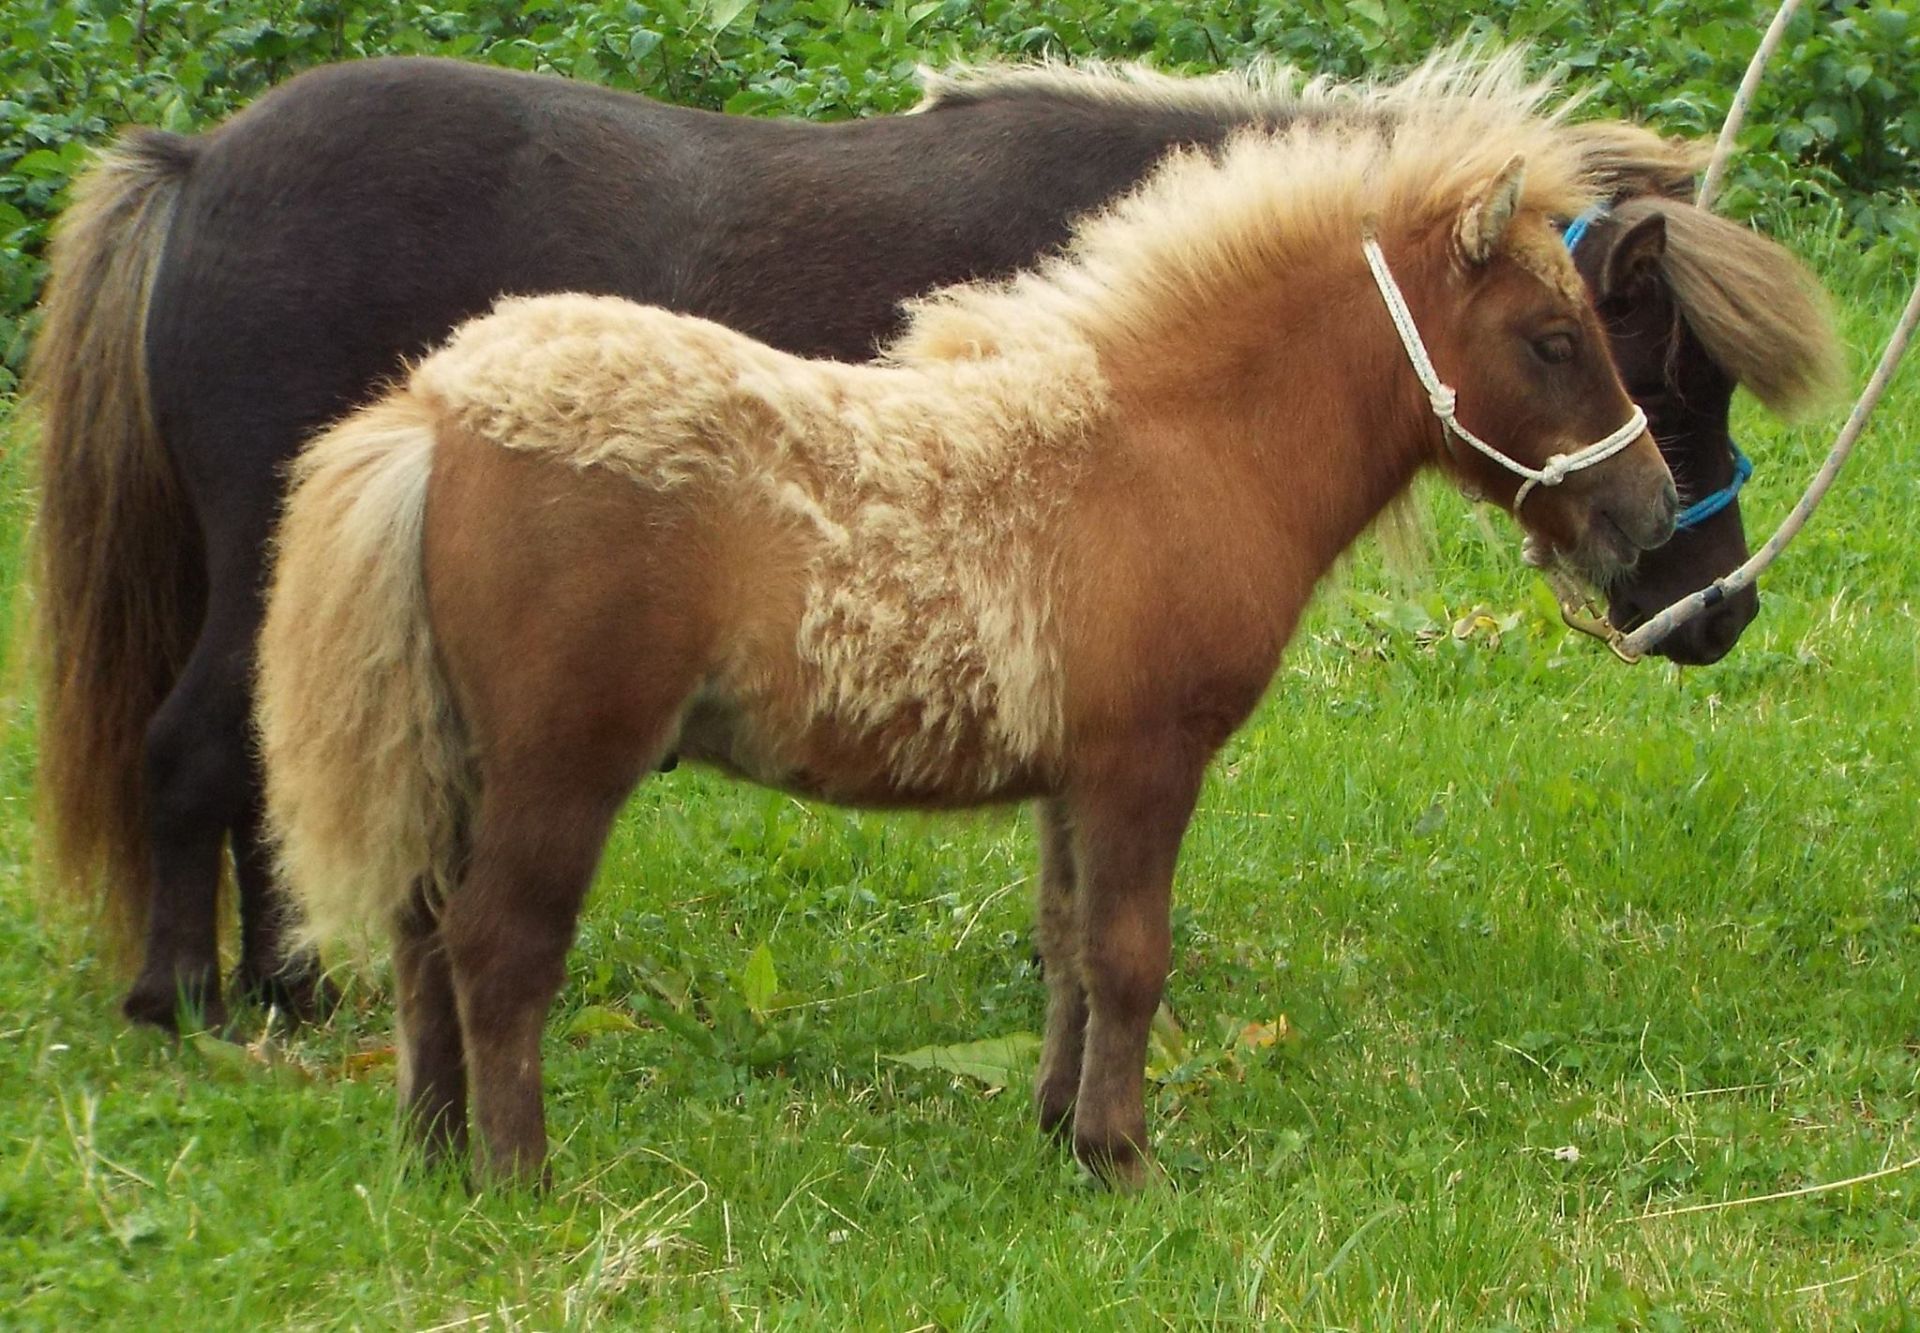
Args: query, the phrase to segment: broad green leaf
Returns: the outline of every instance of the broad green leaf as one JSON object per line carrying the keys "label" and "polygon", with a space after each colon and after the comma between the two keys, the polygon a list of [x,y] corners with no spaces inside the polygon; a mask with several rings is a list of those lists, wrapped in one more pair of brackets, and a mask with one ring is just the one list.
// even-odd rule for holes
{"label": "broad green leaf", "polygon": [[714,0],[706,14],[706,22],[711,29],[717,33],[726,29],[756,4],[756,0]]}
{"label": "broad green leaf", "polygon": [[766,1013],[778,989],[778,980],[772,954],[767,944],[763,941],[751,955],[740,978],[740,993],[748,1008],[758,1017]]}
{"label": "broad green leaf", "polygon": [[956,1045],[924,1047],[902,1053],[881,1055],[883,1059],[918,1069],[945,1071],[974,1079],[992,1088],[1001,1088],[1016,1080],[1029,1077],[1036,1065],[1040,1042],[1038,1036],[1023,1032]]}
{"label": "broad green leaf", "polygon": [[69,164],[56,152],[46,149],[38,149],[26,154],[13,164],[11,170],[19,175],[41,178],[66,176],[70,171]]}
{"label": "broad green leaf", "polygon": [[608,1005],[590,1004],[582,1008],[568,1021],[562,1035],[569,1039],[584,1039],[612,1032],[638,1031],[638,1025],[629,1013]]}

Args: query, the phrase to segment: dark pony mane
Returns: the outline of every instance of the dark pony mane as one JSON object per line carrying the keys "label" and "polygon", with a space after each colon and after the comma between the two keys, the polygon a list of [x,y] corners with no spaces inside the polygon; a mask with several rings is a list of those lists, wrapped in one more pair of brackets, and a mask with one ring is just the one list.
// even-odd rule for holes
{"label": "dark pony mane", "polygon": [[1169,75],[1140,64],[1092,61],[1081,63],[985,64],[919,71],[925,94],[916,114],[999,101],[1035,100],[1097,107],[1130,106],[1278,125],[1305,123],[1381,128],[1426,114],[1435,104],[1459,101],[1518,105],[1559,128],[1578,147],[1597,192],[1614,200],[1640,194],[1686,200],[1710,150],[1708,144],[1663,136],[1618,120],[1570,121],[1583,96],[1558,96],[1553,78],[1529,79],[1524,69],[1528,48],[1521,44],[1494,53],[1464,40],[1443,48],[1401,78],[1340,81],[1324,75],[1311,77],[1280,61],[1261,59],[1243,68],[1190,77]]}
{"label": "dark pony mane", "polygon": [[1844,367],[1830,299],[1811,272],[1782,246],[1740,224],[1678,200],[1648,197],[1628,199],[1614,213],[1623,228],[1656,214],[1665,220],[1667,243],[1660,267],[1679,311],[1712,360],[1776,414],[1793,417],[1827,404],[1839,388]]}
{"label": "dark pony mane", "polygon": [[[1175,152],[1129,195],[1077,221],[1067,250],[1008,281],[965,283],[907,303],[908,325],[884,353],[896,363],[962,359],[1056,346],[1063,338],[1129,339],[1134,331],[1163,324],[1172,305],[1207,299],[1313,256],[1317,262],[1345,252],[1357,264],[1359,239],[1371,216],[1409,229],[1456,213],[1471,189],[1490,179],[1516,154],[1527,162],[1521,210],[1567,218],[1604,194],[1586,148],[1556,121],[1567,103],[1550,104],[1552,84],[1526,79],[1515,50],[1485,60],[1448,51],[1395,82],[1312,85],[1303,96],[1346,111],[1334,118],[1251,117],[1216,150]],[[957,83],[935,82],[932,105],[951,105],[952,89],[1108,100],[1191,98],[1195,108],[1265,98],[1286,79],[1261,86],[1236,73],[1197,80],[1170,79],[1136,68],[1077,70],[1040,66],[966,74]],[[1657,136],[1620,127],[1657,147]]]}
{"label": "dark pony mane", "polygon": [[1783,416],[1806,411],[1826,401],[1841,378],[1841,357],[1828,300],[1814,277],[1782,246],[1689,203],[1710,147],[1703,142],[1664,136],[1619,120],[1571,121],[1579,96],[1556,98],[1553,80],[1526,78],[1523,45],[1489,54],[1464,41],[1442,49],[1402,79],[1347,82],[1308,76],[1276,60],[1192,78],[1168,75],[1139,64],[987,64],[921,72],[925,95],[917,113],[1009,100],[1145,107],[1277,127],[1311,125],[1358,133],[1417,134],[1423,120],[1448,105],[1519,108],[1551,125],[1579,159],[1585,180],[1603,201],[1613,202],[1624,226],[1657,211],[1667,220],[1668,246],[1662,272],[1684,317],[1712,359],[1770,408]]}

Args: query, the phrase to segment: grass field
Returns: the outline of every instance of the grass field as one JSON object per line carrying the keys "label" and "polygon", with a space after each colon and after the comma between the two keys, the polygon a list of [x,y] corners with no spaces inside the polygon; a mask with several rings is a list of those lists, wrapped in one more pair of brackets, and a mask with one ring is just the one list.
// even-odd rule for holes
{"label": "grass field", "polygon": [[[1409,587],[1364,552],[1322,598],[1263,709],[1217,765],[1181,863],[1171,1004],[1181,1028],[1158,1041],[1149,1102],[1171,1190],[1128,1200],[1095,1191],[1030,1128],[1023,1061],[1041,1001],[1026,942],[1033,836],[1015,811],[952,819],[845,815],[682,770],[648,784],[631,804],[603,871],[547,1045],[557,1186],[545,1197],[470,1197],[457,1183],[408,1173],[395,1145],[389,1011],[375,975],[326,1029],[246,1046],[127,1030],[115,1012],[121,982],[75,913],[43,912],[32,891],[32,709],[10,631],[0,772],[0,1223],[0,1326],[537,1328],[679,1324],[965,1328],[1268,1324],[1281,1327],[1920,1327],[1920,1167],[1814,1192],[1920,1158],[1920,761],[1916,760],[1920,371],[1909,366],[1836,496],[1766,586],[1762,617],[1730,660],[1711,669],[1624,668],[1554,623],[1507,527],[1437,493],[1432,565]],[[1788,431],[1752,412],[1739,425],[1762,474],[1749,490],[1751,528],[1770,530],[1831,438],[1832,420]],[[1875,354],[1906,289],[1841,255],[1825,260],[1859,362]],[[20,626],[28,462],[13,447],[0,474],[0,624]],[[995,1037],[976,1078],[892,1057]]]}

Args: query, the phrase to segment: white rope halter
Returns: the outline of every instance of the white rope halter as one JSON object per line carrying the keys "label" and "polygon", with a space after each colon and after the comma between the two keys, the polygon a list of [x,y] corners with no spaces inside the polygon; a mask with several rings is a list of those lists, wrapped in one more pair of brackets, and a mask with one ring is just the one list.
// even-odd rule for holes
{"label": "white rope halter", "polygon": [[1646,430],[1646,416],[1636,404],[1627,422],[1604,438],[1570,454],[1553,454],[1540,469],[1530,468],[1475,435],[1460,423],[1456,414],[1457,392],[1440,380],[1402,294],[1374,237],[1363,238],[1363,252],[1415,373],[1428,394],[1430,406],[1444,430],[1523,479],[1512,504],[1516,513],[1535,486],[1555,486],[1572,472],[1597,465],[1625,448]]}

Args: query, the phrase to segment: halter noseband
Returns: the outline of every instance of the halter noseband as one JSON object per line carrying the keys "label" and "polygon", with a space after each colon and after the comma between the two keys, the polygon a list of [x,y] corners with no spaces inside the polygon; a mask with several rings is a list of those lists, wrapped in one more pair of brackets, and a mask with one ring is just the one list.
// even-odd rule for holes
{"label": "halter noseband", "polygon": [[1374,237],[1363,238],[1363,253],[1415,373],[1428,394],[1431,410],[1443,425],[1443,437],[1457,438],[1523,479],[1511,506],[1517,512],[1535,486],[1556,486],[1570,473],[1597,465],[1624,449],[1646,431],[1646,416],[1636,403],[1628,420],[1609,435],[1570,454],[1554,454],[1538,469],[1523,464],[1467,430],[1456,416],[1457,392],[1440,380],[1402,294]]}
{"label": "halter noseband", "polygon": [[[1682,531],[1697,527],[1732,504],[1754,472],[1754,464],[1730,437],[1728,441],[1734,466],[1732,477],[1728,484],[1696,500],[1681,511],[1675,518],[1676,530]],[[1562,240],[1569,254],[1573,254],[1593,223],[1605,217],[1610,210],[1605,204],[1597,204],[1584,211],[1570,222],[1563,233]]]}

